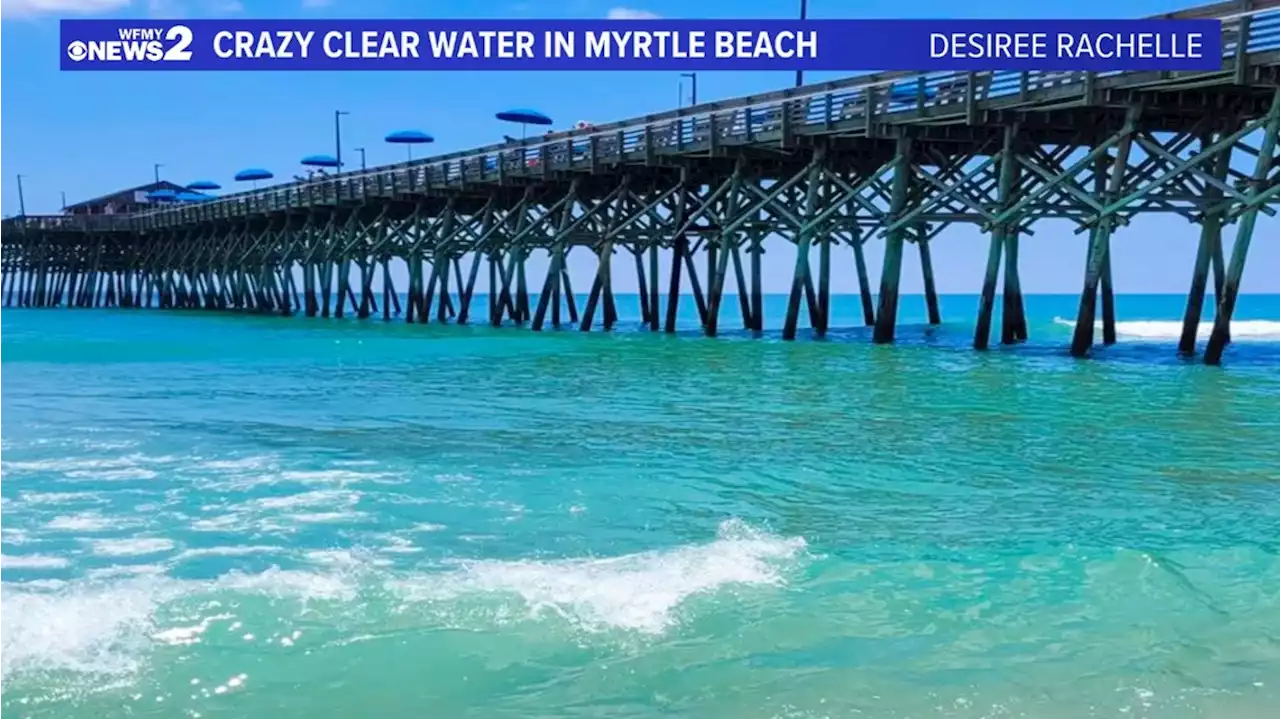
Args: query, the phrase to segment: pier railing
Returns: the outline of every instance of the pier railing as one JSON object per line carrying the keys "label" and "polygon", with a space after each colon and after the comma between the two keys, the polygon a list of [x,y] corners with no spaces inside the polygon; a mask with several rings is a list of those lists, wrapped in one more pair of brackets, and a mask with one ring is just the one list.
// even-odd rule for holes
{"label": "pier railing", "polygon": [[948,120],[972,120],[978,110],[1087,99],[1100,90],[1202,82],[1215,79],[1245,83],[1250,63],[1265,53],[1268,64],[1280,57],[1280,0],[1240,0],[1190,9],[1159,18],[1219,18],[1223,27],[1223,64],[1220,70],[1200,72],[1068,72],[1016,71],[919,73],[901,72],[876,73],[765,94],[703,104],[574,131],[568,131],[408,162],[227,195],[212,201],[160,208],[128,216],[81,215],[14,218],[25,229],[142,230],[252,217],[294,208],[346,204],[381,198],[411,199],[434,191],[505,182],[517,178],[535,180],[569,172],[592,172],[609,165],[651,162],[660,155],[714,154],[723,147],[786,142],[799,135],[869,134],[881,125]]}
{"label": "pier railing", "polygon": [[138,214],[61,214],[59,215],[25,215],[4,220],[5,224],[14,223],[26,230],[35,231],[84,231],[97,232],[130,231],[136,229]]}

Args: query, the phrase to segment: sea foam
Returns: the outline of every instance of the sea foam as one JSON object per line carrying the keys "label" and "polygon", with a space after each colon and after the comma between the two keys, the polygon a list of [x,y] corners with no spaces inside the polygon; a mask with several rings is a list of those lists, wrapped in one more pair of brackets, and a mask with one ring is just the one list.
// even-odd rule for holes
{"label": "sea foam", "polygon": [[[1180,339],[1182,330],[1182,322],[1171,320],[1116,321],[1116,336],[1137,340],[1160,341]],[[1231,322],[1231,340],[1236,341],[1280,341],[1280,321],[1266,320],[1239,320]],[[1198,339],[1207,339],[1212,332],[1213,322],[1201,322],[1197,329]],[[1055,324],[1072,328],[1076,325],[1075,321],[1060,317],[1054,317]],[[1102,321],[1095,322],[1096,331],[1102,332]]]}
{"label": "sea foam", "polygon": [[[312,623],[323,622],[339,634],[359,635],[371,605],[399,607],[404,612],[426,607],[425,621],[453,626],[461,619],[484,622],[491,628],[514,620],[561,621],[586,632],[618,630],[661,635],[679,624],[677,608],[688,599],[733,587],[782,585],[807,550],[803,537],[781,538],[734,520],[721,523],[715,540],[613,557],[540,560],[482,560],[429,571],[396,571],[386,559],[360,550],[307,553],[314,570],[272,569],[255,573],[233,571],[211,580],[182,580],[157,572],[91,576],[71,581],[51,580],[3,584],[3,682],[7,685],[15,675],[37,672],[129,676],[145,665],[156,646],[189,644],[207,633],[210,622],[226,618],[227,607],[246,608],[245,600],[253,596],[272,604],[276,619],[291,620],[306,611]],[[166,539],[135,539],[127,554],[170,548]],[[473,611],[493,600],[503,608],[491,614]]]}
{"label": "sea foam", "polygon": [[391,583],[413,601],[443,602],[481,595],[518,597],[531,617],[558,616],[589,632],[619,629],[651,634],[662,634],[677,623],[676,608],[691,597],[735,585],[781,585],[787,569],[807,549],[803,537],[782,538],[752,528],[738,519],[721,523],[715,541],[607,558],[502,561],[488,560],[466,563],[453,573],[417,584],[422,578]]}

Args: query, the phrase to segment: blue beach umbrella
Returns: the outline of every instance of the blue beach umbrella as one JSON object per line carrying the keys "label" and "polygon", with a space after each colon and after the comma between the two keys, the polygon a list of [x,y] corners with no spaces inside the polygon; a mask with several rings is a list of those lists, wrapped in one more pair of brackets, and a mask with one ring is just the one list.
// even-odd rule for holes
{"label": "blue beach umbrella", "polygon": [[301,164],[305,166],[327,168],[335,168],[339,166],[337,159],[330,155],[322,154],[318,154],[305,157],[301,160]]}
{"label": "blue beach umbrella", "polygon": [[424,132],[416,130],[401,130],[389,134],[384,138],[387,143],[394,144],[402,144],[406,146],[409,160],[412,161],[412,146],[418,144],[425,144],[434,142],[434,137]]}
{"label": "blue beach umbrella", "polygon": [[522,129],[522,140],[525,136],[527,125],[531,125],[549,126],[553,124],[553,120],[546,115],[535,110],[524,108],[517,108],[497,113],[495,115],[497,119],[507,122],[517,123],[521,125]]}
{"label": "blue beach umbrella", "polygon": [[257,181],[270,179],[275,176],[269,171],[259,168],[249,168],[236,173],[234,179],[239,182],[249,181],[253,182],[254,188],[257,189]]}
{"label": "blue beach umbrella", "polygon": [[204,191],[221,189],[221,187],[218,183],[208,180],[199,180],[191,183],[186,186],[187,190],[198,191]]}
{"label": "blue beach umbrella", "polygon": [[201,202],[213,199],[211,196],[201,193],[187,191],[187,192],[176,193],[175,199],[181,202]]}

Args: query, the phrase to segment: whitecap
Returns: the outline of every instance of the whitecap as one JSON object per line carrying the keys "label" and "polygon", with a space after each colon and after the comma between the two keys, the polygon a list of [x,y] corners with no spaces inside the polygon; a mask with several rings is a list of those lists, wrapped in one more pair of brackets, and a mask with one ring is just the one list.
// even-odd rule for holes
{"label": "whitecap", "polygon": [[57,473],[120,466],[120,460],[89,459],[81,458],[64,458],[37,460],[15,461],[0,462],[0,466],[5,472],[12,471],[49,472]]}
{"label": "whitecap", "polygon": [[714,542],[607,558],[508,561],[488,560],[466,563],[457,571],[440,576],[390,581],[389,586],[410,601],[443,602],[476,595],[518,596],[531,616],[547,614],[564,617],[585,631],[620,629],[652,634],[663,633],[677,621],[675,608],[691,597],[735,585],[779,585],[785,583],[785,572],[807,548],[803,537],[783,538],[753,529],[737,519],[723,523]]}
{"label": "whitecap", "polygon": [[46,524],[45,528],[52,531],[67,532],[83,532],[90,533],[122,529],[135,524],[132,520],[108,517],[96,512],[86,512],[77,514],[57,516]]}
{"label": "whitecap", "polygon": [[9,569],[57,569],[69,566],[69,560],[65,557],[34,555],[0,555],[0,568]]}
{"label": "whitecap", "polygon": [[61,473],[71,477],[102,479],[127,479],[134,478],[135,471],[146,473],[150,470],[141,469],[144,465],[168,464],[180,459],[169,455],[159,456],[134,453],[124,456],[104,458],[76,458],[68,457],[0,463],[4,471],[19,471]]}
{"label": "whitecap", "polygon": [[256,574],[233,572],[218,578],[214,584],[217,590],[247,593],[279,598],[287,597],[303,600],[326,600],[353,601],[359,594],[359,586],[355,576],[366,564],[354,561],[347,570],[324,573],[296,570],[285,570],[275,567]]}
{"label": "whitecap", "polygon": [[[1180,339],[1182,332],[1182,322],[1175,320],[1132,320],[1134,321],[1116,321],[1116,336],[1130,339],[1155,341]],[[1231,337],[1233,341],[1280,341],[1280,321],[1266,320],[1236,320],[1231,323]],[[1207,339],[1212,332],[1213,322],[1201,322],[1197,328],[1197,337],[1202,340]],[[1058,325],[1074,328],[1077,322],[1056,316],[1053,321]],[[1103,325],[1101,321],[1096,321],[1096,331],[1101,332]]]}
{"label": "whitecap", "polygon": [[327,470],[302,470],[284,471],[279,475],[282,480],[304,483],[325,483],[342,484],[377,479],[386,475],[382,473],[339,469],[331,469]]}
{"label": "whitecap", "polygon": [[200,463],[199,468],[221,472],[229,470],[259,470],[268,468],[276,462],[275,458],[270,456],[253,456],[229,460],[211,460]]}
{"label": "whitecap", "polygon": [[159,564],[131,564],[127,565],[116,565],[89,569],[86,573],[87,578],[98,580],[150,576],[161,576],[167,574],[167,567]]}
{"label": "whitecap", "polygon": [[154,471],[141,467],[122,467],[113,469],[76,470],[65,472],[65,476],[70,478],[114,481],[147,480],[156,478],[158,474]]}
{"label": "whitecap", "polygon": [[72,504],[84,502],[92,502],[97,503],[103,501],[100,493],[96,492],[23,492],[21,496],[22,503],[33,505],[47,505]]}
{"label": "whitecap", "polygon": [[129,674],[136,670],[154,627],[154,611],[170,592],[166,581],[147,579],[106,585],[91,583],[62,584],[46,589],[36,587],[33,583],[5,584],[1,600],[4,619],[0,657],[0,676],[7,680],[15,671],[66,671],[110,675]]}
{"label": "whitecap", "polygon": [[30,539],[30,532],[24,529],[8,527],[4,527],[0,529],[0,536],[5,544],[16,545],[27,543]]}
{"label": "whitecap", "polygon": [[[7,685],[12,675],[28,673],[61,672],[128,678],[138,673],[156,644],[182,645],[199,642],[215,621],[232,618],[228,613],[202,617],[186,613],[179,619],[161,623],[162,615],[181,606],[177,602],[203,596],[206,609],[220,607],[222,593],[263,596],[271,599],[352,601],[359,596],[358,576],[368,564],[361,562],[322,573],[273,568],[258,574],[230,573],[211,581],[179,581],[163,574],[163,566],[115,567],[90,573],[90,578],[75,581],[41,580],[4,584],[0,596],[0,612],[5,618],[0,635],[0,681]],[[147,569],[141,576],[123,570]]]}
{"label": "whitecap", "polygon": [[416,546],[410,539],[396,534],[386,533],[387,534],[373,535],[370,539],[377,539],[385,543],[376,548],[380,552],[394,554],[411,554],[423,551],[421,547]]}
{"label": "whitecap", "polygon": [[[365,513],[357,512],[346,512],[337,511],[331,512],[292,513],[282,517],[296,523],[336,523],[350,521],[364,517]],[[271,523],[266,523],[271,526],[281,526]]]}
{"label": "whitecap", "polygon": [[196,624],[172,627],[159,631],[152,635],[153,639],[161,643],[178,646],[195,644],[201,642],[201,636],[209,629],[213,622],[221,620],[232,619],[234,615],[228,614],[217,614],[200,619]]}
{"label": "whitecap", "polygon": [[132,537],[91,540],[91,544],[93,553],[100,556],[113,557],[124,557],[141,556],[169,551],[174,548],[174,543],[169,539],[157,537]]}
{"label": "whitecap", "polygon": [[259,508],[270,509],[290,509],[304,507],[329,506],[353,506],[359,502],[361,496],[359,492],[344,490],[319,490],[299,494],[261,498],[251,501],[251,505]]}
{"label": "whitecap", "polygon": [[234,512],[203,519],[194,520],[189,524],[191,531],[208,532],[236,531],[247,529],[249,526],[244,515],[238,512]]}
{"label": "whitecap", "polygon": [[342,549],[309,551],[305,555],[307,560],[314,563],[335,568],[347,574],[359,572],[369,567],[376,566],[391,566],[392,562],[388,559],[371,555],[366,549],[360,548],[352,550]]}
{"label": "whitecap", "polygon": [[222,546],[195,548],[186,549],[179,553],[176,558],[180,561],[202,557],[219,556],[225,557],[246,556],[261,554],[282,553],[286,551],[284,547],[272,545],[234,545],[230,546]]}

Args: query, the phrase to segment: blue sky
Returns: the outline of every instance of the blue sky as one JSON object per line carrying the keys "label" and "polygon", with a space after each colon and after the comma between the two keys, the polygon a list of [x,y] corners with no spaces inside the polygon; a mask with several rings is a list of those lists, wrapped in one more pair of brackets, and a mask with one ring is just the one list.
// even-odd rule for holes
{"label": "blue sky", "polygon": [[[366,146],[370,165],[403,160],[403,151],[380,140],[389,131],[411,127],[431,132],[441,153],[492,143],[512,129],[492,118],[494,111],[513,106],[538,107],[566,127],[578,120],[605,122],[667,109],[677,103],[679,79],[674,73],[66,73],[59,71],[59,17],[385,17],[556,17],[601,18],[616,14],[650,13],[664,17],[795,17],[800,0],[449,0],[3,0],[3,129],[0,151],[7,160],[0,183],[0,212],[17,213],[16,173],[23,173],[27,211],[57,212],[63,190],[71,202],[151,180],[153,163],[163,163],[162,176],[180,183],[206,177],[227,183],[238,168],[262,165],[288,176],[304,154],[332,153],[334,109],[351,111],[343,120],[344,152],[354,159],[353,147]],[[1189,3],[1164,0],[1078,0],[1060,3],[971,0],[961,3],[932,0],[810,0],[809,17],[1139,17],[1181,9]],[[1184,292],[1189,278],[1198,230],[1181,218],[1153,217],[1120,229],[1114,241],[1114,271],[1120,292]],[[1066,225],[1042,222],[1022,246],[1023,287],[1030,292],[1078,292],[1086,242]],[[972,293],[980,288],[986,241],[974,229],[957,226],[932,243],[940,292]],[[1280,221],[1266,217],[1259,222],[1244,283],[1245,292],[1280,292]],[[757,93],[791,85],[791,73],[699,73],[701,101]],[[791,253],[774,253],[765,270],[768,291],[787,289],[792,268]],[[919,272],[910,261],[904,271],[904,291],[919,291]],[[849,269],[837,264],[836,290],[855,290]],[[574,275],[591,276],[586,256],[573,263]],[[879,243],[868,254],[878,276]],[[810,81],[839,77],[832,73],[809,73]]]}

